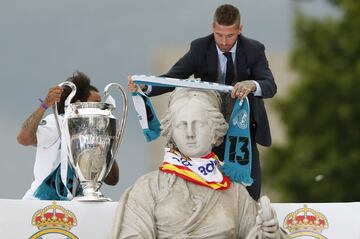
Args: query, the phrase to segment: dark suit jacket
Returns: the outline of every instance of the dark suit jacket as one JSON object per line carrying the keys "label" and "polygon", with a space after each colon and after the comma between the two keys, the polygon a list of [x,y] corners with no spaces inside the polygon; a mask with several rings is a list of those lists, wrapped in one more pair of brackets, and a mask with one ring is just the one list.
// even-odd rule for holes
{"label": "dark suit jacket", "polygon": [[[255,40],[247,38],[240,34],[238,37],[235,61],[235,78],[231,85],[233,85],[237,82],[245,80],[254,80],[258,82],[262,91],[262,97],[254,97],[250,94],[251,102],[251,109],[255,126],[255,141],[263,146],[267,146],[271,145],[271,135],[266,111],[264,105],[263,98],[270,98],[274,96],[277,90],[277,87],[267,61],[264,50],[264,45]],[[219,81],[220,77],[218,55],[213,34],[194,40],[191,44],[190,49],[167,73],[161,76],[170,78],[187,79],[192,75],[196,78],[200,78],[203,81],[223,83]],[[149,96],[153,96],[165,93],[173,90],[175,88],[167,87],[157,87],[153,86]],[[234,102],[226,105],[232,108]]]}

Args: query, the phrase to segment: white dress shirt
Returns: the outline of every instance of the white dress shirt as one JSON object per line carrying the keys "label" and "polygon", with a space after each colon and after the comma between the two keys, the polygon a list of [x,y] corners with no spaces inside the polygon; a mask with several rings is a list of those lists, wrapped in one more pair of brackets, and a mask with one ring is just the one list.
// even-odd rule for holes
{"label": "white dress shirt", "polygon": [[[221,51],[217,45],[216,46],[218,55],[219,65],[220,63],[220,68],[222,83],[225,84],[226,68],[227,59],[225,55],[222,53],[225,53]],[[256,96],[262,96],[262,92],[259,83],[253,80],[253,81],[256,85],[256,91],[252,93]],[[236,50],[237,46],[237,41],[232,48],[230,50],[233,61],[233,62],[237,63],[235,61]]]}

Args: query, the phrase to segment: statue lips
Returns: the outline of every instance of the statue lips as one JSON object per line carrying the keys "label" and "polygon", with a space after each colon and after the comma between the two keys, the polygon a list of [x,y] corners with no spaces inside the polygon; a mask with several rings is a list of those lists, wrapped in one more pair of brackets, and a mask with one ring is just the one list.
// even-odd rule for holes
{"label": "statue lips", "polygon": [[197,143],[195,142],[187,142],[186,145],[187,147],[192,148],[197,148]]}

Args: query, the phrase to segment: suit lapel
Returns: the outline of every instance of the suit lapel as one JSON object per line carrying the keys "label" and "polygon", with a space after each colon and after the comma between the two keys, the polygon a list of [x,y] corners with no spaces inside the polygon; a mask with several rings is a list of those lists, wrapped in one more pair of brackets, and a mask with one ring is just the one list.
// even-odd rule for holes
{"label": "suit lapel", "polygon": [[218,74],[218,68],[219,63],[218,62],[218,56],[216,47],[214,39],[212,39],[212,40],[208,47],[206,55],[207,63],[206,61],[207,77],[207,81],[213,82],[217,82]]}
{"label": "suit lapel", "polygon": [[235,63],[236,67],[236,78],[240,80],[240,81],[248,79],[250,72],[247,71],[249,71],[247,65],[246,53],[241,38],[242,38],[241,35],[239,35],[237,44],[236,53]]}

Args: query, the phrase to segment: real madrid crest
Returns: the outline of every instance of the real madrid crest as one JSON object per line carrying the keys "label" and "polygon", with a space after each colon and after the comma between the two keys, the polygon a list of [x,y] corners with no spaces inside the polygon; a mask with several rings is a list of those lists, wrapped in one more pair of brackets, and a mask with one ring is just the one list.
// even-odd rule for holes
{"label": "real madrid crest", "polygon": [[44,208],[39,210],[33,215],[32,220],[32,225],[36,226],[40,230],[32,235],[29,239],[44,239],[49,238],[53,239],[57,238],[62,239],[78,239],[78,237],[72,233],[70,231],[72,227],[77,226],[77,220],[75,214],[61,206],[59,206],[55,201],[50,205]]}
{"label": "real madrid crest", "polygon": [[238,114],[233,120],[233,124],[236,125],[241,129],[245,129],[247,128],[249,119],[248,114],[246,110],[242,109],[243,110],[240,110]]}
{"label": "real madrid crest", "polygon": [[316,211],[314,209],[308,208],[305,203],[304,207],[299,209],[294,212],[290,213],[285,217],[283,227],[288,230],[291,238],[309,238],[328,239],[320,233],[324,230],[328,228],[328,220],[323,214]]}

